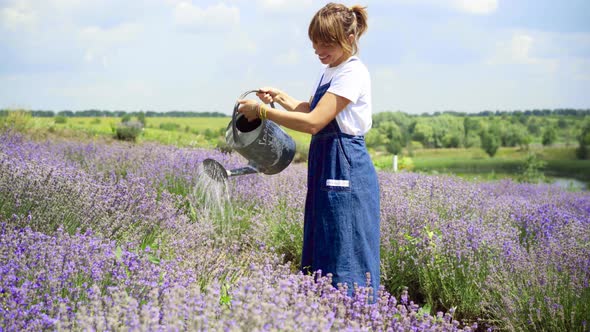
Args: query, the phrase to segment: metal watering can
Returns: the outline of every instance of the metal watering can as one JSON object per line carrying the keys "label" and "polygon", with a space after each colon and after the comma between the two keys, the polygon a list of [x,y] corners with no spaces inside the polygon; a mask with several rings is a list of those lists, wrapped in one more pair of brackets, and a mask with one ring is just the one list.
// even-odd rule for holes
{"label": "metal watering can", "polygon": [[[225,135],[226,143],[249,161],[248,165],[241,168],[230,170],[226,170],[223,165],[213,159],[207,159],[203,161],[204,171],[210,177],[221,182],[226,180],[231,176],[235,176],[256,173],[260,172],[269,175],[277,174],[286,168],[293,160],[295,153],[295,142],[286,132],[275,123],[269,120],[265,120],[257,119],[249,122],[246,117],[238,112],[239,104],[237,101],[232,114],[232,119],[227,127]],[[242,94],[239,99],[243,99],[250,93],[258,92],[258,90],[251,90]],[[275,108],[272,102],[271,107]]]}

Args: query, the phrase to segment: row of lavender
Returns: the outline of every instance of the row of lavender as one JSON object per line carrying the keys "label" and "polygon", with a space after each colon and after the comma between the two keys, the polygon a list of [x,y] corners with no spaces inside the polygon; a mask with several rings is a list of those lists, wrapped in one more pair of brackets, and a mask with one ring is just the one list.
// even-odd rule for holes
{"label": "row of lavender", "polygon": [[[447,177],[434,177],[412,174],[380,174],[382,194],[382,279],[386,289],[372,295],[361,289],[353,300],[328,286],[326,278],[314,283],[313,278],[291,272],[299,260],[305,169],[295,164],[277,176],[250,175],[230,179],[230,204],[225,204],[223,213],[216,213],[197,193],[204,190],[199,179],[201,161],[212,156],[231,169],[245,163],[240,157],[208,151],[147,144],[141,145],[72,142],[34,142],[17,135],[5,134],[0,139],[0,327],[7,330],[70,329],[200,329],[271,330],[386,329],[473,328],[477,317],[488,325],[509,329],[587,330],[586,322],[590,314],[590,195],[582,193],[568,193],[555,188],[510,183],[474,184]],[[425,306],[420,308],[409,301],[406,292]],[[367,304],[367,296],[378,296],[377,304]],[[448,313],[431,316],[427,311]]]}

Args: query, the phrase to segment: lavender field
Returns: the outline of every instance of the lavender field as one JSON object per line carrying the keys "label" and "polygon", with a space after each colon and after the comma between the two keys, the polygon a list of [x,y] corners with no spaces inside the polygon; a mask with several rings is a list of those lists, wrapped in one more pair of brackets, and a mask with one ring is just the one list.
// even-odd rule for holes
{"label": "lavender field", "polygon": [[252,175],[231,178],[227,193],[211,193],[200,179],[202,160],[214,157],[228,168],[244,166],[247,162],[236,154],[144,143],[136,145],[116,142],[34,141],[18,134],[0,134],[0,331],[76,330],[145,331],[209,330],[240,331],[368,331],[448,331],[501,330],[590,331],[590,193],[568,191],[547,185],[529,185],[510,182],[474,183],[447,176],[430,176],[411,173],[380,173],[382,217],[381,230],[382,289],[375,291],[358,287],[354,297],[346,297],[346,290],[331,287],[328,275],[303,275],[297,272],[301,246],[306,167],[295,163],[276,176]]}

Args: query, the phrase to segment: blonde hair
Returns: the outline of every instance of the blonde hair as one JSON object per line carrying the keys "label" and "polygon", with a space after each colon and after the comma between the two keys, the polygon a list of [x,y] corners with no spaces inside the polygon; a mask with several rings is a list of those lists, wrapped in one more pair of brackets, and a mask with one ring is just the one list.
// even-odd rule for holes
{"label": "blonde hair", "polygon": [[[359,5],[348,7],[342,4],[329,3],[318,11],[311,20],[308,30],[308,36],[313,43],[338,44],[344,51],[349,56],[356,54],[358,50],[358,40],[363,33],[367,30],[367,12],[366,8]],[[351,44],[348,36],[352,34],[355,37]]]}

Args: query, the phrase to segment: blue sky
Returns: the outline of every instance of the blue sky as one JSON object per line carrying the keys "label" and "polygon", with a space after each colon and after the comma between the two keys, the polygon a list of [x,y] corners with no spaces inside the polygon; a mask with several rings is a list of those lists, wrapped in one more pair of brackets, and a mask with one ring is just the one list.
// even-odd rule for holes
{"label": "blue sky", "polygon": [[[314,13],[327,2],[306,0],[209,1],[183,0],[0,0],[0,108],[15,108],[61,110],[105,109],[110,110],[182,110],[231,112],[236,98],[244,91],[264,86],[275,86],[300,99],[308,99],[321,66],[307,37],[307,26]],[[400,110],[409,113],[418,113],[451,110],[473,112],[488,110],[519,110],[541,108],[590,108],[590,0],[373,0],[369,1],[344,1],[348,5],[359,3],[368,7],[369,31],[361,38],[359,55],[369,68],[372,78],[374,112]]]}

